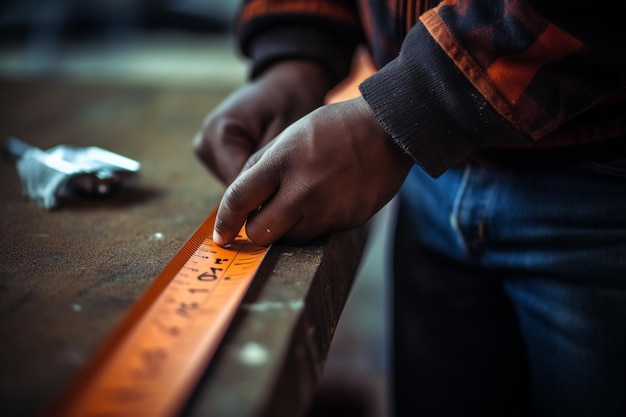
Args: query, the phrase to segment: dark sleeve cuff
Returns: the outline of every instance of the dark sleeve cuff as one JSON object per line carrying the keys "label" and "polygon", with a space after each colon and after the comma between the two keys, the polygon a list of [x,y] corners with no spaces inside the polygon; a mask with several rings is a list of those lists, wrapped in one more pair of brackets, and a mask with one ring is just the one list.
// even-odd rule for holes
{"label": "dark sleeve cuff", "polygon": [[274,63],[285,60],[298,59],[312,60],[326,68],[334,84],[338,83],[348,75],[352,61],[352,57],[356,46],[356,42],[341,42],[331,36],[331,35],[315,29],[306,27],[281,27],[283,28],[267,29],[255,34],[254,38],[243,37],[240,45],[243,53],[251,58],[252,62],[251,77],[254,78]]}
{"label": "dark sleeve cuff", "polygon": [[437,177],[454,164],[475,151],[508,142],[527,143],[528,139],[524,137],[494,109],[458,69],[444,51],[440,48],[420,22],[409,33],[403,44],[400,55],[360,85],[361,92],[385,130],[430,176]]}

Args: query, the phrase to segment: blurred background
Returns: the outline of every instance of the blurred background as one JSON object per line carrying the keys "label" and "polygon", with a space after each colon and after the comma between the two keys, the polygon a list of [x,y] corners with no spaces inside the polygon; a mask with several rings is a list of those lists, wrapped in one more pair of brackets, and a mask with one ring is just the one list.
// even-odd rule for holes
{"label": "blurred background", "polygon": [[232,0],[0,0],[0,76],[9,77],[68,78],[82,81],[175,84],[203,84],[210,81],[230,85],[241,83],[245,77],[245,64],[235,53],[230,35],[233,20],[239,1]]}
{"label": "blurred background", "polygon": [[[234,90],[246,81],[247,64],[239,53],[232,35],[233,23],[240,0],[0,0],[0,77],[5,81],[29,79],[100,84],[151,85],[167,88],[216,88],[220,90]],[[339,324],[322,378],[318,395],[312,407],[311,416],[386,417],[389,402],[387,392],[388,351],[386,346],[388,311],[388,270],[387,253],[389,246],[387,226],[391,210],[387,207],[373,220],[372,235],[355,284]],[[363,74],[356,74],[352,87]],[[345,94],[353,94],[354,88]]]}

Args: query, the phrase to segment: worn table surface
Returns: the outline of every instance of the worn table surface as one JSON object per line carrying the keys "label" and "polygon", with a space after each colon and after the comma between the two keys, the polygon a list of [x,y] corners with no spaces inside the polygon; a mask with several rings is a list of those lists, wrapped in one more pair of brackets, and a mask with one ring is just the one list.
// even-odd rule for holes
{"label": "worn table surface", "polygon": [[[191,151],[192,138],[205,116],[228,92],[214,89],[135,87],[0,80],[0,136],[14,135],[44,149],[60,144],[83,146],[96,145],[141,161],[141,180],[108,198],[68,200],[57,210],[46,212],[23,197],[18,176],[11,166],[0,163],[0,415],[30,416],[45,412],[79,371],[128,308],[170,260],[217,203],[224,189],[198,164]],[[364,242],[363,231],[353,231],[321,240],[305,247],[273,246],[224,343],[185,410],[185,415],[299,415],[311,398],[336,324],[350,288]],[[266,346],[270,354],[266,363],[253,369],[238,361],[238,350],[251,340]],[[275,308],[295,302],[300,300],[302,308]]]}

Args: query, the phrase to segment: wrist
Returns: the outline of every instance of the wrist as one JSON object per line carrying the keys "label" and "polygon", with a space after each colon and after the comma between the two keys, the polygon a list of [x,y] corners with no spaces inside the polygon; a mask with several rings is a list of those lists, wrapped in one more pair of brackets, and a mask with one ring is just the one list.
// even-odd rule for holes
{"label": "wrist", "polygon": [[372,109],[362,96],[360,96],[350,101],[355,107],[355,111],[359,112],[361,116],[362,125],[365,130],[363,134],[371,135],[377,144],[381,146],[380,151],[385,153],[393,158],[398,168],[407,171],[412,167],[415,162],[411,156],[405,151],[383,127],[376,117]]}
{"label": "wrist", "polygon": [[267,68],[256,77],[254,81],[270,78],[276,79],[282,84],[291,84],[303,89],[317,92],[324,95],[333,87],[332,78],[329,72],[320,64],[312,60],[300,59],[278,61]]}

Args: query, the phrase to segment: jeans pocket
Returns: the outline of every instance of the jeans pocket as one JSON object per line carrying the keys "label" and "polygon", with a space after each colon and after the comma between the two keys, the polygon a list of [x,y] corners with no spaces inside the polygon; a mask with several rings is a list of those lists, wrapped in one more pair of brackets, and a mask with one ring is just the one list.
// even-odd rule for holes
{"label": "jeans pocket", "polygon": [[616,159],[603,161],[591,161],[580,164],[587,169],[599,173],[623,179],[626,179],[626,158],[620,158]]}

